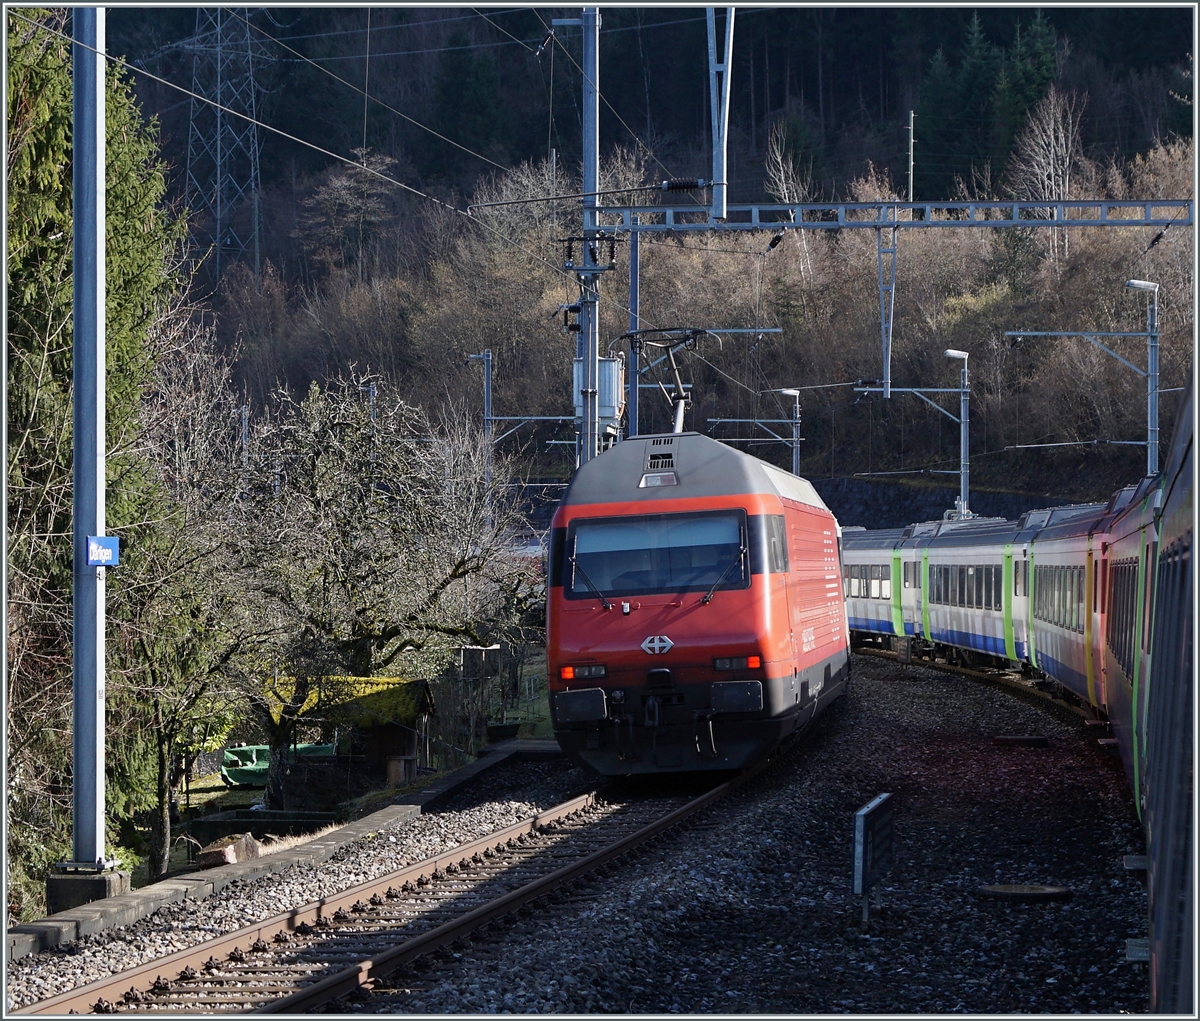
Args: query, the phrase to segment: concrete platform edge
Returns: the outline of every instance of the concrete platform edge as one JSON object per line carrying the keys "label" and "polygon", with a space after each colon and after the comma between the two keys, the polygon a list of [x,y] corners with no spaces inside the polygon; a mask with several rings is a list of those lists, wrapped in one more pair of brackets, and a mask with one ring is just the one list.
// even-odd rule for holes
{"label": "concrete platform edge", "polygon": [[399,797],[396,803],[347,824],[329,834],[269,856],[169,878],[129,892],[52,915],[44,919],[13,926],[7,930],[4,954],[7,962],[69,942],[80,937],[131,923],[150,915],[164,905],[187,899],[202,900],[236,881],[268,872],[279,872],[295,864],[318,864],[327,860],[340,849],[376,831],[415,816],[458,787],[509,758],[545,758],[560,754],[554,741],[514,739],[488,748],[479,758],[422,789]]}

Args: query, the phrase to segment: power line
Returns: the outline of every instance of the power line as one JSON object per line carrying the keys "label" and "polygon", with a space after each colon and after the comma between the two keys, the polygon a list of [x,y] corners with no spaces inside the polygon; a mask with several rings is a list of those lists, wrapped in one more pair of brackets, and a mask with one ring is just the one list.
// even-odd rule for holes
{"label": "power line", "polygon": [[[106,53],[101,53],[106,61],[134,73],[143,75],[198,101],[209,104],[233,116],[252,123],[257,127],[384,181],[453,213],[478,226],[567,281],[573,280],[573,274],[525,247],[470,212],[456,207],[361,162],[331,151],[238,111],[227,108],[184,87],[143,69],[139,69],[123,59]],[[82,45],[63,33],[14,10],[12,14],[39,29],[76,45]],[[612,298],[600,298],[620,310],[629,313],[628,307]]]}
{"label": "power line", "polygon": [[481,12],[475,8],[471,8],[479,17],[530,52],[535,52],[534,48],[523,41],[518,39],[509,32]]}
{"label": "power line", "polygon": [[[601,90],[597,86],[596,93],[629,134],[666,174],[671,177],[671,173],[654,152],[627,124]],[[583,69],[563,43],[558,38],[552,27],[546,24],[540,13],[535,9],[535,15],[550,34],[556,44],[562,48],[564,53],[581,75],[585,73]]]}
{"label": "power line", "polygon": [[[478,12],[468,15],[461,15],[449,17],[399,22],[376,28],[375,31],[380,31],[416,28],[423,28],[430,25],[471,20],[476,16]],[[281,37],[290,41],[338,36],[355,35],[363,33],[365,29],[358,28]],[[492,12],[496,15],[518,13],[526,8],[516,8],[503,11]]]}
{"label": "power line", "polygon": [[[374,102],[385,109],[462,151],[507,173],[511,172],[509,168],[460,144],[377,98],[373,98]],[[308,63],[364,97],[364,105],[369,97],[366,90],[355,85],[300,53],[293,48],[281,42],[269,33],[243,18],[247,24],[284,49],[295,54],[303,61]]]}

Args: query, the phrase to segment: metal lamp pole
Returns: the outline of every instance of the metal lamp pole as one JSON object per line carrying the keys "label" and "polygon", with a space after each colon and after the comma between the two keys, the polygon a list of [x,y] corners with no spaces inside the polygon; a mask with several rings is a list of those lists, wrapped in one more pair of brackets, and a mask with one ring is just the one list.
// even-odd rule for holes
{"label": "metal lamp pole", "polygon": [[1149,292],[1151,296],[1148,308],[1148,327],[1147,331],[1148,345],[1147,382],[1147,476],[1158,473],[1159,437],[1158,381],[1159,344],[1157,307],[1159,284],[1135,279],[1127,281],[1126,287]]}
{"label": "metal lamp pole", "polygon": [[955,349],[947,349],[943,352],[945,357],[962,361],[960,380],[960,480],[959,517],[969,517],[969,384],[968,365],[969,353]]}

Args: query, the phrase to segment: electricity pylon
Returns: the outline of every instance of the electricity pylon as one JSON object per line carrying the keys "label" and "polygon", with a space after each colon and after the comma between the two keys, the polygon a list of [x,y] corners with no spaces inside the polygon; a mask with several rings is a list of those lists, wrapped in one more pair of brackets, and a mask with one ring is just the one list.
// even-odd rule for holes
{"label": "electricity pylon", "polygon": [[259,273],[259,137],[256,123],[258,83],[256,78],[266,60],[259,43],[253,37],[247,8],[198,8],[195,33],[183,48],[192,54],[193,66],[185,197],[190,213],[192,243],[200,258],[207,262],[211,281],[218,281],[225,266],[252,251],[256,280]]}

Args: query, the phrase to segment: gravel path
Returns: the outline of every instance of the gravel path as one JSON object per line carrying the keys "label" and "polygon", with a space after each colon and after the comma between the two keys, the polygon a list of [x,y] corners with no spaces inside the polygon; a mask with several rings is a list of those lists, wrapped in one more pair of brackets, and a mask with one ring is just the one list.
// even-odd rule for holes
{"label": "gravel path", "polygon": [[[1148,1008],[1146,967],[1125,962],[1125,938],[1145,936],[1146,898],[1141,874],[1124,870],[1121,855],[1144,851],[1119,759],[1100,748],[1078,720],[1059,718],[982,683],[857,655],[851,692],[829,712],[782,774],[709,810],[699,822],[601,877],[576,887],[550,911],[538,911],[428,966],[395,975],[395,989],[337,1004],[336,1011],[643,1013],[1144,1013]],[[894,864],[866,930],[850,888],[852,813],[884,790],[896,797]],[[998,882],[1067,885],[1075,894],[1069,902],[1010,904],[981,898],[977,887]],[[1000,747],[990,741],[995,734],[1046,735],[1049,748]]]}
{"label": "gravel path", "polygon": [[236,882],[204,900],[174,903],[131,925],[88,936],[41,953],[9,962],[5,1000],[10,1010],[221,935],[403,867],[526,818],[595,786],[581,770],[560,759],[546,762],[506,762],[487,770],[461,789],[451,793],[426,814],[399,823],[345,847],[320,865],[297,865],[283,871]]}

